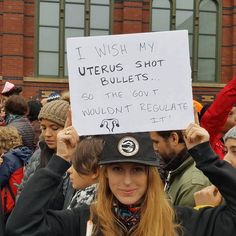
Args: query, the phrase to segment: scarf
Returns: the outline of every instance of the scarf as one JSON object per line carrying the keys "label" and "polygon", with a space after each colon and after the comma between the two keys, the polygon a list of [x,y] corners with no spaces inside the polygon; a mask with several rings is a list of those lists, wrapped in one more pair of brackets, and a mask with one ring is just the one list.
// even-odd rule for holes
{"label": "scarf", "polygon": [[79,207],[84,204],[89,205],[90,205],[93,200],[94,200],[97,189],[97,184],[93,184],[84,189],[76,191],[76,192],[71,201],[67,209],[70,209]]}
{"label": "scarf", "polygon": [[115,216],[117,217],[117,219],[121,221],[126,227],[129,230],[134,226],[140,221],[140,204],[139,206],[131,205],[124,205],[120,203],[116,203],[118,204],[114,204],[114,208],[113,208]]}
{"label": "scarf", "polygon": [[11,114],[10,113],[6,115],[5,120],[6,124],[8,124],[12,122],[12,121],[20,118],[24,116],[20,115],[17,115]]}

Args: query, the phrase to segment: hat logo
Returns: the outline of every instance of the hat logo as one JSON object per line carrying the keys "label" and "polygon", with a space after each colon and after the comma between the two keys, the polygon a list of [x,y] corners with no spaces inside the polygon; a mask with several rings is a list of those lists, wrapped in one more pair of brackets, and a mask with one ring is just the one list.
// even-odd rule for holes
{"label": "hat logo", "polygon": [[118,144],[118,151],[123,155],[127,157],[129,157],[135,155],[139,150],[139,144],[137,140],[135,138],[131,137],[125,137],[121,139]]}

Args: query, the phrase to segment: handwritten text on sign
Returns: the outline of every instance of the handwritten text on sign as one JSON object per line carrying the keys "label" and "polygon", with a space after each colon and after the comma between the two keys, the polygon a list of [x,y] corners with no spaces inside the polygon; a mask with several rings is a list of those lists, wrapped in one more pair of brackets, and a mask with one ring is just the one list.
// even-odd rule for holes
{"label": "handwritten text on sign", "polygon": [[87,37],[69,38],[67,42],[67,48],[70,90],[73,119],[73,124],[80,135],[102,134],[159,130],[164,130],[183,129],[187,127],[188,123],[193,121],[192,95],[190,61],[189,62],[188,36],[187,31],[169,31],[171,32],[147,33],[122,35]]}

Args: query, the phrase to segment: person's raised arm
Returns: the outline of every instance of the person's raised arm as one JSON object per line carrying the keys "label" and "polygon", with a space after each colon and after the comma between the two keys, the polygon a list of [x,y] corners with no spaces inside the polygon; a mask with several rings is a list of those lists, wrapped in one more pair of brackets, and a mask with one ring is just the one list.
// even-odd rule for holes
{"label": "person's raised arm", "polygon": [[196,163],[196,167],[203,171],[203,172],[209,179],[213,185],[215,185],[222,195],[225,200],[227,205],[231,208],[231,212],[236,212],[236,190],[235,192],[236,186],[236,170],[227,162],[223,160],[220,160],[218,156],[213,152],[209,143],[209,135],[207,131],[203,128],[196,124],[190,124],[184,132],[186,145],[188,149],[190,154],[194,159]]}
{"label": "person's raised arm", "polygon": [[62,176],[70,166],[70,160],[76,148],[79,137],[74,128],[71,126],[59,131],[57,139],[57,154],[53,156],[46,167],[38,170],[25,186],[12,213],[8,219],[7,226],[7,235],[12,236],[21,236],[56,235],[58,236],[65,235],[64,229],[65,225],[70,225],[69,228],[75,219],[71,216],[69,220],[64,220],[64,216],[74,214],[70,211],[55,211],[48,209],[49,203],[51,198],[54,194],[62,180]]}

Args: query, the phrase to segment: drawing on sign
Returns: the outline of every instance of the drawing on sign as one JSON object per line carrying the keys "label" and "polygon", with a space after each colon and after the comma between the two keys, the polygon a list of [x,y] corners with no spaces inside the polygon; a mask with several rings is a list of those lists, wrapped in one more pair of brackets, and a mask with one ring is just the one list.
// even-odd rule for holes
{"label": "drawing on sign", "polygon": [[100,125],[101,128],[105,127],[104,128],[108,129],[109,132],[114,132],[114,128],[116,127],[120,127],[118,119],[114,118],[111,118],[107,119],[103,119]]}

